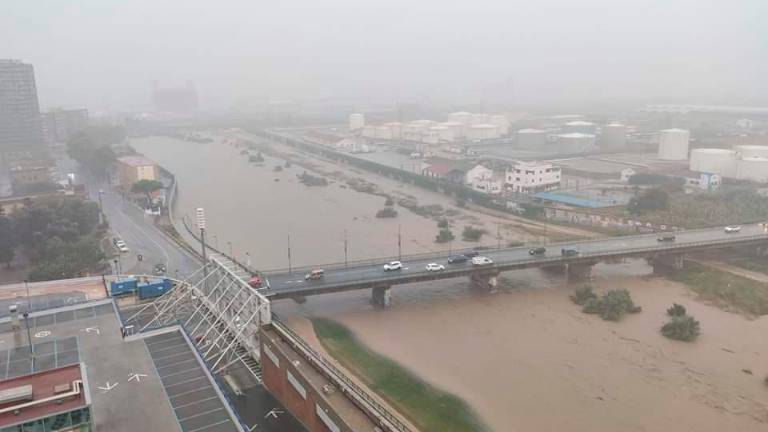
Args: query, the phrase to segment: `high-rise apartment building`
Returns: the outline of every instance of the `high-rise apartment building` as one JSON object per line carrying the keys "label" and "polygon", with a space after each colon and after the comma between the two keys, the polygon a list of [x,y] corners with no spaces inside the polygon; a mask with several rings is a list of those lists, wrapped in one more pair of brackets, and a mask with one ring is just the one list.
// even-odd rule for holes
{"label": "high-rise apartment building", "polygon": [[0,59],[0,152],[4,157],[15,156],[28,156],[35,157],[43,150],[44,144],[42,123],[40,114],[33,66],[17,60]]}
{"label": "high-rise apartment building", "polygon": [[55,144],[64,143],[73,135],[86,129],[89,121],[89,117],[87,109],[52,109],[42,114],[43,124],[46,138],[50,144]]}

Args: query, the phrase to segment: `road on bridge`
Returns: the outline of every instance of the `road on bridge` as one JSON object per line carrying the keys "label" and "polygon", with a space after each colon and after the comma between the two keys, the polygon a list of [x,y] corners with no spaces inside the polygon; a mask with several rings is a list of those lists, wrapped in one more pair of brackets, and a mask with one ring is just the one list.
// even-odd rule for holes
{"label": "road on bridge", "polygon": [[[549,244],[545,253],[541,255],[529,254],[530,247],[522,247],[479,251],[480,255],[488,257],[494,262],[493,266],[508,269],[561,264],[566,262],[583,260],[595,255],[601,257],[632,255],[639,250],[648,253],[679,249],[710,247],[719,242],[738,243],[764,240],[768,241],[768,231],[760,224],[742,225],[739,233],[726,233],[722,227],[708,229],[616,237],[594,240]],[[389,259],[384,259],[380,262],[356,263],[347,267],[336,264],[330,267],[316,266],[324,269],[325,275],[321,280],[308,281],[304,279],[307,268],[295,269],[291,272],[283,271],[266,272],[269,288],[263,290],[266,295],[279,298],[294,295],[305,295],[370,287],[370,283],[376,282],[382,285],[404,283],[430,277],[437,279],[462,276],[474,269],[471,262],[448,264],[446,254],[411,257],[402,257],[403,269],[395,271],[383,271],[383,265]],[[561,248],[573,247],[579,250],[579,255],[571,257],[562,257]],[[444,264],[446,270],[430,273],[425,268],[430,263]],[[675,235],[675,241],[658,241],[661,235]]]}

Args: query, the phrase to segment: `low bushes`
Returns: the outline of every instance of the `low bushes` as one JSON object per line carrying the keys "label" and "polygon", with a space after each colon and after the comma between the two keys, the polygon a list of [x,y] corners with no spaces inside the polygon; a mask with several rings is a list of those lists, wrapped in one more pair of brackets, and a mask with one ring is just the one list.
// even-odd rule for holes
{"label": "low bushes", "polygon": [[582,312],[590,314],[595,314],[600,315],[602,319],[610,321],[618,321],[627,313],[636,313],[641,312],[642,308],[634,304],[628,291],[623,289],[621,290],[612,290],[599,297],[593,292],[591,287],[586,286],[577,289],[575,293],[571,297],[572,301],[577,304],[582,306]]}
{"label": "low bushes", "polygon": [[700,331],[700,323],[691,316],[687,315],[682,316],[673,316],[670,321],[663,325],[660,332],[666,337],[674,340],[685,341],[691,341],[699,335]]}

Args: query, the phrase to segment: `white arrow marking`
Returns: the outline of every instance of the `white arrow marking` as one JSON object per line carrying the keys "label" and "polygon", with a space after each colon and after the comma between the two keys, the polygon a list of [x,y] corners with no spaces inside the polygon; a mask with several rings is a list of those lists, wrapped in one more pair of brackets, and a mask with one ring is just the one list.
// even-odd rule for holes
{"label": "white arrow marking", "polygon": [[107,381],[104,387],[96,387],[100,390],[105,394],[109,392],[111,390],[118,386],[119,383],[115,382],[117,383],[112,384],[108,381]]}
{"label": "white arrow marking", "polygon": [[278,414],[281,414],[285,412],[277,408],[273,408],[272,410],[268,412],[265,416],[265,418],[269,418],[267,417],[271,416],[275,418],[278,418]]}
{"label": "white arrow marking", "polygon": [[147,375],[145,374],[134,373],[130,373],[129,376],[128,381],[131,382],[129,381],[135,380],[136,382],[140,382],[142,377],[143,378],[147,377]]}
{"label": "white arrow marking", "polygon": [[51,332],[46,330],[36,332],[34,336],[37,338],[44,338],[48,336],[50,336]]}
{"label": "white arrow marking", "polygon": [[96,333],[96,335],[100,335],[100,330],[98,326],[93,326],[95,327],[90,327],[83,329],[81,329],[81,331],[85,331],[87,333]]}
{"label": "white arrow marking", "polygon": [[256,429],[259,425],[258,424],[254,424],[250,429],[249,427],[249,432],[251,432]]}

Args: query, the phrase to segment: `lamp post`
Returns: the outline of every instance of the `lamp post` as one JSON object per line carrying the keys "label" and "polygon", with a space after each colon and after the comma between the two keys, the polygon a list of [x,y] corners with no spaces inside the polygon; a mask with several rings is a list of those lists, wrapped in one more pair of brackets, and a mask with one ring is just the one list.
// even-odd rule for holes
{"label": "lamp post", "polygon": [[347,231],[345,228],[344,233],[344,263],[346,269],[348,262],[348,246]]}
{"label": "lamp post", "polygon": [[27,312],[31,312],[32,309],[31,304],[30,292],[28,282],[27,280],[24,280],[25,289],[26,289],[27,300],[27,304],[28,308],[27,307]]}
{"label": "lamp post", "polygon": [[401,234],[401,225],[398,225],[398,260],[401,260],[402,249]]}
{"label": "lamp post", "polygon": [[288,269],[290,275],[292,273],[291,258],[291,250],[290,239],[290,235],[288,232],[287,239],[287,249],[288,265]]}
{"label": "lamp post", "polygon": [[29,324],[29,311],[25,311],[23,314],[25,321],[28,338],[29,345],[30,355],[32,366],[31,370],[34,372],[35,364],[35,360],[34,347],[32,339],[31,332]]}
{"label": "lamp post", "polygon": [[206,222],[205,213],[203,207],[196,208],[196,221],[197,227],[200,231],[201,249],[203,261],[203,274],[205,286],[207,289],[207,268],[206,245],[205,240]]}
{"label": "lamp post", "polygon": [[227,242],[229,250],[229,255],[231,259],[234,259],[233,248],[232,242],[229,241]]}

